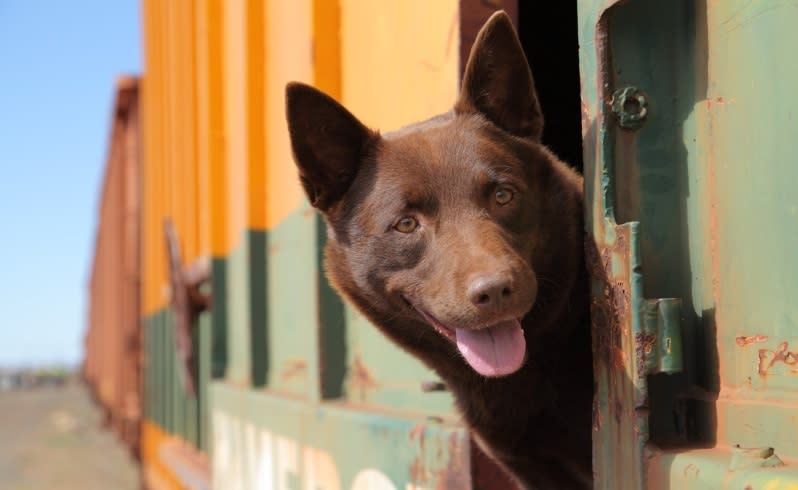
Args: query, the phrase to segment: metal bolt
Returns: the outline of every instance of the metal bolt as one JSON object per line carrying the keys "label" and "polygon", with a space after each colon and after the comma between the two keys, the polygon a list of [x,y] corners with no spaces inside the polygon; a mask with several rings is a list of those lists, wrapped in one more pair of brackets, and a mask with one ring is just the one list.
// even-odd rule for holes
{"label": "metal bolt", "polygon": [[630,86],[616,90],[613,94],[611,105],[612,111],[618,119],[619,124],[622,128],[629,129],[636,129],[640,127],[646,119],[648,110],[648,104],[645,94],[636,87]]}

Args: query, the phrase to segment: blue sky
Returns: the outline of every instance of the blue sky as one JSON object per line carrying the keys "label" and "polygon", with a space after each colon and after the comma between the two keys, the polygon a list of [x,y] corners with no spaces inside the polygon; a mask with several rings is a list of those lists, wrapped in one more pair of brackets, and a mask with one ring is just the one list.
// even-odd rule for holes
{"label": "blue sky", "polygon": [[0,0],[0,311],[0,365],[23,365],[54,362],[77,362],[81,359],[85,320],[87,282],[95,230],[95,217],[108,137],[115,77],[122,73],[141,73],[140,29],[138,0],[49,1],[23,0]]}

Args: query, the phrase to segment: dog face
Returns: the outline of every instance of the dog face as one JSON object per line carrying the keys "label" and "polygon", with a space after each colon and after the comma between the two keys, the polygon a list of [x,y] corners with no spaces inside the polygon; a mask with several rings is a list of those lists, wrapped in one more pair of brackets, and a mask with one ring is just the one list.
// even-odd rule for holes
{"label": "dog face", "polygon": [[529,68],[509,18],[501,12],[493,16],[479,34],[467,66],[460,97],[451,112],[382,136],[367,128],[337,102],[309,86],[291,83],[287,89],[287,113],[293,151],[304,189],[312,204],[323,213],[328,225],[326,267],[333,284],[388,336],[434,367],[457,358],[483,376],[511,375],[524,364],[527,337],[543,333],[525,331],[520,320],[532,310],[538,298],[539,264],[548,264],[554,245],[547,234],[546,217],[556,215],[557,196],[550,196],[548,183],[557,161],[540,143],[543,121]]}

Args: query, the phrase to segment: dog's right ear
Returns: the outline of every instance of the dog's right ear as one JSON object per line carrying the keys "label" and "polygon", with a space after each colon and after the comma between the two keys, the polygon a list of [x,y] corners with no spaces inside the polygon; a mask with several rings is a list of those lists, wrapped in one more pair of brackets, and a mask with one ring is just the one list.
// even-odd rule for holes
{"label": "dog's right ear", "polygon": [[311,86],[293,81],[286,86],[286,107],[288,127],[295,162],[298,166],[301,183],[312,205],[321,211],[326,212],[343,197],[356,175],[363,157],[368,148],[378,140],[379,135],[365,126],[346,109],[332,98]]}

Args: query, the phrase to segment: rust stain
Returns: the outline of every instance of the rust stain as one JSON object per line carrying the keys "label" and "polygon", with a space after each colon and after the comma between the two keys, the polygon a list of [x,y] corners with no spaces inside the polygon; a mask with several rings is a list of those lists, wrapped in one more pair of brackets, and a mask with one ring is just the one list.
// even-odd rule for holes
{"label": "rust stain", "polygon": [[650,355],[653,349],[653,347],[656,341],[656,337],[654,334],[645,332],[640,332],[635,335],[635,345],[637,368],[637,373],[638,377],[642,377],[646,375],[646,360]]}
{"label": "rust stain", "polygon": [[623,405],[620,400],[621,399],[616,398],[614,405],[614,409],[613,413],[615,420],[616,423],[619,424],[622,422],[623,414]]}
{"label": "rust stain", "polygon": [[361,401],[365,401],[367,391],[370,390],[379,388],[379,384],[373,376],[368,368],[361,360],[359,356],[356,356],[351,366],[351,372],[350,381],[352,388],[359,390]]}
{"label": "rust stain", "polygon": [[620,227],[621,226],[616,226],[616,240],[613,246],[613,251],[622,254],[626,254],[628,251],[628,245],[626,241],[625,236],[623,233],[624,228]]}
{"label": "rust stain", "polygon": [[732,104],[736,103],[736,99],[733,98],[729,99],[720,96],[713,99],[710,98],[706,99],[706,106],[707,110],[711,109],[713,105],[719,105],[719,106]]}
{"label": "rust stain", "polygon": [[610,252],[606,249],[599,255],[594,244],[590,243],[586,247],[586,259],[591,276],[600,282],[603,298],[592,298],[591,303],[591,319],[594,335],[594,349],[596,353],[602,356],[607,365],[622,370],[625,366],[626,356],[621,347],[621,338],[623,331],[623,321],[630,309],[630,296],[622,282],[609,280]]}
{"label": "rust stain", "polygon": [[613,306],[618,313],[620,317],[625,317],[629,310],[630,296],[624,287],[624,283],[617,281],[609,292],[609,299],[611,299]]}
{"label": "rust stain", "polygon": [[602,426],[602,418],[599,403],[599,393],[595,393],[593,401],[593,431],[599,431]]}
{"label": "rust stain", "polygon": [[410,465],[409,470],[409,475],[410,481],[418,484],[426,482],[426,469],[423,460],[423,454],[417,453]]}
{"label": "rust stain", "polygon": [[409,437],[412,442],[420,437],[420,442],[423,448],[424,433],[425,425],[423,424],[418,424],[412,428],[409,433]]}
{"label": "rust stain", "polygon": [[581,104],[581,123],[582,135],[583,139],[587,137],[589,130],[591,126],[591,122],[593,118],[589,107],[586,103],[584,99],[582,99]]}
{"label": "rust stain", "polygon": [[[630,297],[622,282],[611,280],[611,258],[613,253],[623,253],[627,248],[623,233],[619,233],[613,246],[599,249],[590,237],[586,238],[585,249],[586,265],[593,280],[597,282],[601,292],[601,297],[592,297],[591,302],[591,324],[597,373],[603,371],[617,372],[625,369],[627,357],[623,350],[622,339],[625,318],[629,311]],[[622,391],[615,376],[609,375],[609,400],[612,416],[616,424],[620,424],[623,417]],[[602,421],[598,395],[594,400],[593,429],[597,431],[602,427]],[[604,363],[604,368],[597,367]]]}
{"label": "rust stain", "polygon": [[776,350],[762,349],[759,350],[759,358],[758,371],[761,376],[766,376],[771,368],[779,362],[787,366],[791,374],[798,374],[798,351],[790,351],[788,342],[785,341],[779,344]]}
{"label": "rust stain", "polygon": [[303,359],[289,359],[283,363],[283,367],[281,371],[280,376],[282,380],[288,380],[295,377],[305,373],[307,368],[307,362]]}
{"label": "rust stain", "polygon": [[755,343],[759,343],[764,342],[768,340],[768,335],[755,335],[753,336],[740,336],[736,337],[735,341],[738,346],[743,347]]}
{"label": "rust stain", "polygon": [[452,488],[467,488],[470,472],[469,463],[468,465],[469,458],[463,457],[468,449],[467,440],[455,433],[451,433],[448,439],[448,454],[451,455],[449,460],[446,465],[441,471],[440,475],[437,479],[436,489],[440,490],[444,490]]}

